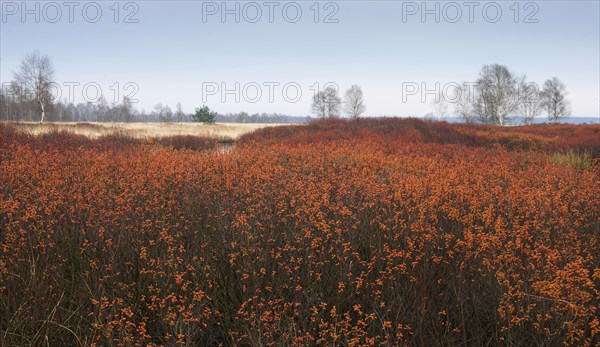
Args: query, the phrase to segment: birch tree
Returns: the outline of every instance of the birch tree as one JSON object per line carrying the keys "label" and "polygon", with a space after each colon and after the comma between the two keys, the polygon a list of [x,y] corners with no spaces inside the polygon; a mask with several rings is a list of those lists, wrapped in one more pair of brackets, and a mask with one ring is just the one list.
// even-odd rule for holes
{"label": "birch tree", "polygon": [[519,106],[518,83],[515,77],[505,66],[497,64],[485,65],[480,72],[480,77],[477,81],[476,90],[477,94],[474,106],[474,110],[482,122],[487,123],[494,123],[500,125],[505,125],[511,116],[517,111]]}
{"label": "birch tree", "polygon": [[526,82],[526,78],[525,76],[520,80],[519,93],[520,99],[519,110],[522,115],[524,119],[524,124],[532,124],[535,118],[541,113],[542,109],[541,97],[538,85],[532,82]]}
{"label": "birch tree", "polygon": [[34,98],[39,105],[41,112],[40,124],[44,122],[47,111],[52,102],[51,87],[54,82],[54,68],[48,56],[42,56],[37,50],[25,56],[21,63],[19,71],[13,74],[15,81],[32,93]]}
{"label": "birch tree", "polygon": [[343,105],[344,111],[349,117],[353,118],[357,118],[361,116],[365,112],[366,108],[364,101],[362,89],[358,85],[354,85],[349,89],[347,90],[344,99]]}
{"label": "birch tree", "polygon": [[471,84],[463,83],[455,88],[453,98],[455,105],[454,113],[462,118],[467,123],[473,123],[476,117],[473,113],[474,92],[474,88]]}
{"label": "birch tree", "polygon": [[313,97],[312,112],[318,116],[322,118],[337,118],[340,114],[339,109],[341,104],[341,100],[339,96],[336,88],[330,86],[321,91],[317,92]]}
{"label": "birch tree", "polygon": [[570,112],[570,102],[566,99],[567,93],[566,86],[558,78],[554,77],[544,83],[543,89],[541,93],[543,107],[547,110],[549,121],[556,123],[560,120],[568,116]]}

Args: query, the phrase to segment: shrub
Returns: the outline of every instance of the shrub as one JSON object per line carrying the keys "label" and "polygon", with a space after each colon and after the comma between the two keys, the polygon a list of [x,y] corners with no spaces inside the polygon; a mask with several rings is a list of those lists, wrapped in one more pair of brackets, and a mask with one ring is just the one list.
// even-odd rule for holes
{"label": "shrub", "polygon": [[65,141],[52,137],[18,136],[0,124],[0,345],[425,345],[593,345],[599,336],[600,246],[598,238],[600,207],[598,164],[578,169],[549,160],[544,150],[534,146],[509,146],[505,139],[492,146],[478,144],[492,133],[509,131],[407,120],[327,121],[294,127],[269,129],[248,137],[231,152],[175,150],[174,146],[113,141],[118,147],[75,138]]}
{"label": "shrub", "polygon": [[217,113],[209,109],[208,106],[205,105],[200,108],[196,108],[195,112],[192,116],[193,121],[197,122],[210,123],[214,123],[217,115]]}

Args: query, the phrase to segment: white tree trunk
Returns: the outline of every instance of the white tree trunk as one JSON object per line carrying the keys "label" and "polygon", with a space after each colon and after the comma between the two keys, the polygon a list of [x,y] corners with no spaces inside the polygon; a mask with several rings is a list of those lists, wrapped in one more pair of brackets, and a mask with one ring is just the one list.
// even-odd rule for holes
{"label": "white tree trunk", "polygon": [[43,123],[45,119],[45,107],[44,103],[40,100],[40,102],[42,113],[40,123]]}

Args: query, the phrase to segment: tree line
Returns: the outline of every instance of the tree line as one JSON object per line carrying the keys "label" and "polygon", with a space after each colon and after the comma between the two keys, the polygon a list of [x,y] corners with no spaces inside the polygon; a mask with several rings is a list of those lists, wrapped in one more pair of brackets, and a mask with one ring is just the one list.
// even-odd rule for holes
{"label": "tree line", "polygon": [[343,101],[339,96],[337,88],[333,86],[328,86],[323,90],[316,93],[313,97],[313,101],[311,109],[312,113],[321,118],[336,118],[340,117],[342,112],[351,118],[356,118],[362,116],[366,109],[362,90],[358,85],[354,85],[346,91]]}
{"label": "tree line", "polygon": [[100,96],[96,102],[84,102],[75,104],[64,100],[53,100],[52,85],[54,81],[54,70],[51,60],[47,57],[36,51],[29,54],[22,60],[18,71],[14,73],[14,79],[0,89],[0,121],[41,121],[108,122],[189,122],[193,121],[207,123],[222,122],[257,123],[286,123],[292,121],[304,121],[303,117],[290,117],[286,115],[262,113],[249,114],[245,112],[231,113],[222,115],[210,110],[206,105],[196,109],[195,113],[185,113],[180,102],[173,109],[168,105],[158,103],[149,111],[144,110],[138,111],[129,97],[123,97],[119,103],[109,103],[104,96]]}
{"label": "tree line", "polygon": [[[131,99],[125,97],[118,103],[110,103],[102,96],[95,102],[77,103],[54,100],[51,92],[54,81],[54,69],[50,59],[36,51],[27,55],[22,61],[19,70],[14,73],[14,79],[7,87],[0,90],[0,120],[11,121],[34,121],[119,122],[147,121],[162,122],[185,122],[196,121],[210,123],[215,121],[249,123],[255,122],[268,123],[285,123],[289,121],[288,116],[262,113],[250,115],[244,112],[234,114],[220,115],[204,106],[196,109],[194,114],[185,114],[179,102],[173,112],[170,106],[159,103],[149,112],[136,110]],[[475,83],[467,83],[457,84],[451,95],[444,95],[440,92],[432,103],[434,111],[426,116],[442,120],[449,114],[449,103],[454,105],[454,113],[468,123],[476,122],[505,125],[514,117],[520,116],[528,125],[545,111],[550,122],[557,122],[570,115],[570,103],[567,99],[567,90],[565,84],[555,77],[547,80],[540,86],[534,82],[528,81],[525,75],[517,76],[504,65],[494,64],[483,66]],[[312,101],[311,112],[319,118],[336,118],[345,115],[352,118],[361,117],[366,110],[362,88],[354,84],[346,91],[343,99],[339,96],[337,88],[329,86],[315,94]]]}
{"label": "tree line", "polygon": [[535,118],[539,116],[545,111],[549,121],[555,123],[569,116],[570,112],[570,103],[567,99],[567,90],[565,84],[555,77],[545,81],[541,86],[534,82],[528,81],[526,75],[518,76],[509,70],[506,66],[498,64],[484,65],[473,88],[468,88],[465,82],[456,89],[452,99],[457,100],[455,104],[455,113],[460,116],[468,123],[478,121],[485,123],[504,125],[514,117],[521,116],[526,124],[531,124]]}
{"label": "tree line", "polygon": [[[450,94],[445,96],[441,90],[432,102],[434,112],[428,113],[425,117],[442,120],[449,114],[449,104],[454,104],[454,114],[460,117],[467,123],[479,122],[489,124],[506,125],[513,117],[521,117],[526,124],[530,124],[545,111],[550,122],[556,123],[570,114],[570,103],[567,99],[567,90],[565,84],[555,77],[547,80],[540,86],[536,82],[528,81],[525,75],[517,76],[504,65],[494,64],[483,66],[475,83],[458,83]],[[359,86],[354,85],[346,91],[343,101],[335,87],[329,86],[314,95],[312,105],[311,112],[320,118],[334,118],[341,117],[342,113],[352,118],[359,117],[364,113],[366,108],[362,91]]]}

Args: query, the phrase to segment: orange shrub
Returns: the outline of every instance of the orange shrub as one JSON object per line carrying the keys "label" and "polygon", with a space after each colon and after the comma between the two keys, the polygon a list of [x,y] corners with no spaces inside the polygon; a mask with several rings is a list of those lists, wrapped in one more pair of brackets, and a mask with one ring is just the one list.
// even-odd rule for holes
{"label": "orange shrub", "polygon": [[[243,138],[230,153],[216,150],[182,151],[147,143],[101,142],[20,136],[0,124],[0,336],[2,345],[299,345],[592,345],[598,343],[600,292],[600,200],[599,161],[583,171],[551,162],[544,153],[551,150],[535,130],[528,131],[405,120],[322,121],[303,126],[269,128]],[[558,135],[555,143],[570,143]]]}

